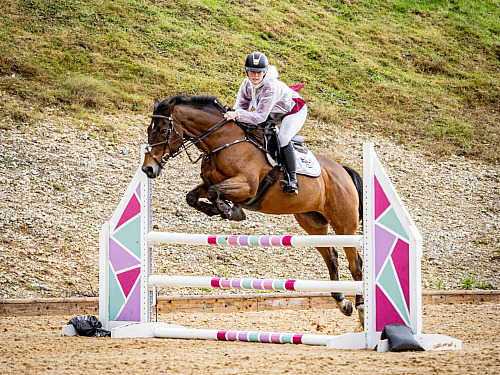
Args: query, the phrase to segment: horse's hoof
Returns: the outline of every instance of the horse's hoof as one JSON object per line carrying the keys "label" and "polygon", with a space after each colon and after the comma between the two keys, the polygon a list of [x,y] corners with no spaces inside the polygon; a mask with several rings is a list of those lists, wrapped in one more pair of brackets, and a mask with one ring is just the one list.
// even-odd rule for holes
{"label": "horse's hoof", "polygon": [[[357,309],[359,307],[357,306],[364,305],[364,300],[363,295],[356,294],[355,305]],[[364,310],[364,307],[363,308]]]}
{"label": "horse's hoof", "polygon": [[229,212],[221,212],[219,213],[221,218],[225,220],[232,220],[231,215],[231,213]]}
{"label": "horse's hoof", "polygon": [[339,309],[343,314],[347,316],[351,316],[353,312],[353,303],[346,299],[341,300],[343,301],[337,301],[337,305]]}
{"label": "horse's hoof", "polygon": [[233,213],[232,219],[230,220],[237,221],[242,221],[246,220],[246,214],[242,212],[243,213],[239,214]]}
{"label": "horse's hoof", "polygon": [[232,207],[232,220],[235,221],[242,221],[246,220],[246,215],[242,208],[240,206],[236,205]]}

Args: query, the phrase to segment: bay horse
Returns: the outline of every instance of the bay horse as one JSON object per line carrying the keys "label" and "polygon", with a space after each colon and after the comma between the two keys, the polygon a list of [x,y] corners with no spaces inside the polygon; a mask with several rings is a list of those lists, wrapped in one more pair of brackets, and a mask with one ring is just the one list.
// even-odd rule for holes
{"label": "bay horse", "polygon": [[[224,108],[216,97],[207,95],[197,96],[176,95],[161,102],[156,99],[151,123],[148,128],[148,143],[142,169],[150,179],[160,175],[168,160],[194,144],[203,154],[201,169],[202,182],[186,195],[187,203],[192,207],[208,215],[219,215],[230,220],[244,220],[246,216],[242,208],[247,200],[255,196],[260,183],[272,168],[258,143],[248,137],[249,130],[242,124],[232,121],[226,121],[223,116]],[[314,178],[298,174],[299,194],[285,194],[278,184],[273,184],[261,201],[257,210],[266,214],[292,214],[303,229],[310,235],[327,235],[329,224],[337,235],[355,235],[362,214],[362,180],[358,173],[322,155],[315,154],[321,166],[321,176]],[[326,263],[331,281],[339,279],[337,250],[333,247],[318,247],[317,249]],[[356,247],[346,247],[345,250],[353,280],[362,281],[362,261]],[[343,293],[331,293],[339,308],[347,317],[353,313],[353,303],[345,298]],[[358,295],[355,300],[362,325],[364,322],[364,306],[362,296]],[[256,131],[257,138],[263,136]]]}

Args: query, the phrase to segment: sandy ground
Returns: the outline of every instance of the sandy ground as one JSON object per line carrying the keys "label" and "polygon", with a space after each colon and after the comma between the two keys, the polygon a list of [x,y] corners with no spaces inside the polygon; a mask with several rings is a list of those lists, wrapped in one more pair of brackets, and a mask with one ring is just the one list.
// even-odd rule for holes
{"label": "sandy ground", "polygon": [[[0,374],[150,374],[239,374],[243,373],[268,374],[332,374],[340,371],[367,374],[500,374],[500,303],[486,303],[479,305],[462,304],[452,305],[427,305],[423,306],[424,332],[445,334],[463,340],[463,349],[459,351],[387,353],[380,353],[370,350],[352,351],[328,350],[324,347],[286,344],[280,345],[254,343],[159,339],[121,339],[78,337],[61,337],[61,328],[72,316],[0,317],[1,342],[0,347]],[[345,318],[336,310],[289,311],[248,312],[215,314],[207,313],[177,313],[160,315],[158,320],[196,328],[255,330],[302,333],[338,334],[360,330],[356,317]]]}

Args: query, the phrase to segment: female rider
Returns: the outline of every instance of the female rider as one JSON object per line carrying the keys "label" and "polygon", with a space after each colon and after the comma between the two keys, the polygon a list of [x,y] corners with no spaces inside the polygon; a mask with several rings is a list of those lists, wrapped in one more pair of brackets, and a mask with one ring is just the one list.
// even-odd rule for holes
{"label": "female rider", "polygon": [[252,52],[246,60],[245,67],[247,75],[239,89],[234,110],[223,114],[227,120],[239,120],[240,122],[258,125],[266,121],[269,117],[274,120],[281,119],[281,125],[277,136],[282,160],[286,170],[285,179],[280,182],[284,192],[298,194],[298,189],[295,165],[295,158],[291,139],[302,128],[307,116],[307,108],[304,101],[297,92],[278,79],[278,72],[275,66],[269,65],[267,58],[262,52]]}

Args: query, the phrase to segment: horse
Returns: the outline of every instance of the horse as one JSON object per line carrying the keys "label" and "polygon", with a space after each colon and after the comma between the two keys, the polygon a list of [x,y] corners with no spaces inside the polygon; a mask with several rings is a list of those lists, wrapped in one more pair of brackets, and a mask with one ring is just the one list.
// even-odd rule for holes
{"label": "horse", "polygon": [[[355,235],[362,216],[362,179],[357,172],[320,154],[314,154],[321,166],[321,175],[315,178],[302,175],[297,176],[299,189],[298,194],[285,194],[278,184],[273,184],[256,207],[246,207],[245,203],[257,194],[259,185],[272,169],[261,146],[264,137],[258,131],[250,132],[249,127],[234,121],[225,121],[223,114],[226,109],[215,96],[205,95],[191,96],[177,95],[161,101],[155,100],[152,118],[147,130],[148,138],[142,169],[149,178],[156,178],[166,166],[166,162],[194,144],[202,153],[201,173],[202,181],[186,195],[188,205],[210,216],[220,215],[224,218],[238,221],[247,218],[242,207],[260,211],[266,214],[292,214],[300,226],[310,235],[326,235],[330,224],[336,235]],[[317,247],[327,266],[331,280],[339,280],[338,267],[338,251],[333,247]],[[344,247],[353,279],[360,282],[363,278],[361,257],[356,247]],[[342,314],[349,316],[353,314],[353,303],[344,297],[343,293],[331,293]],[[362,295],[356,295],[356,305],[361,323],[364,323],[364,305]]]}

